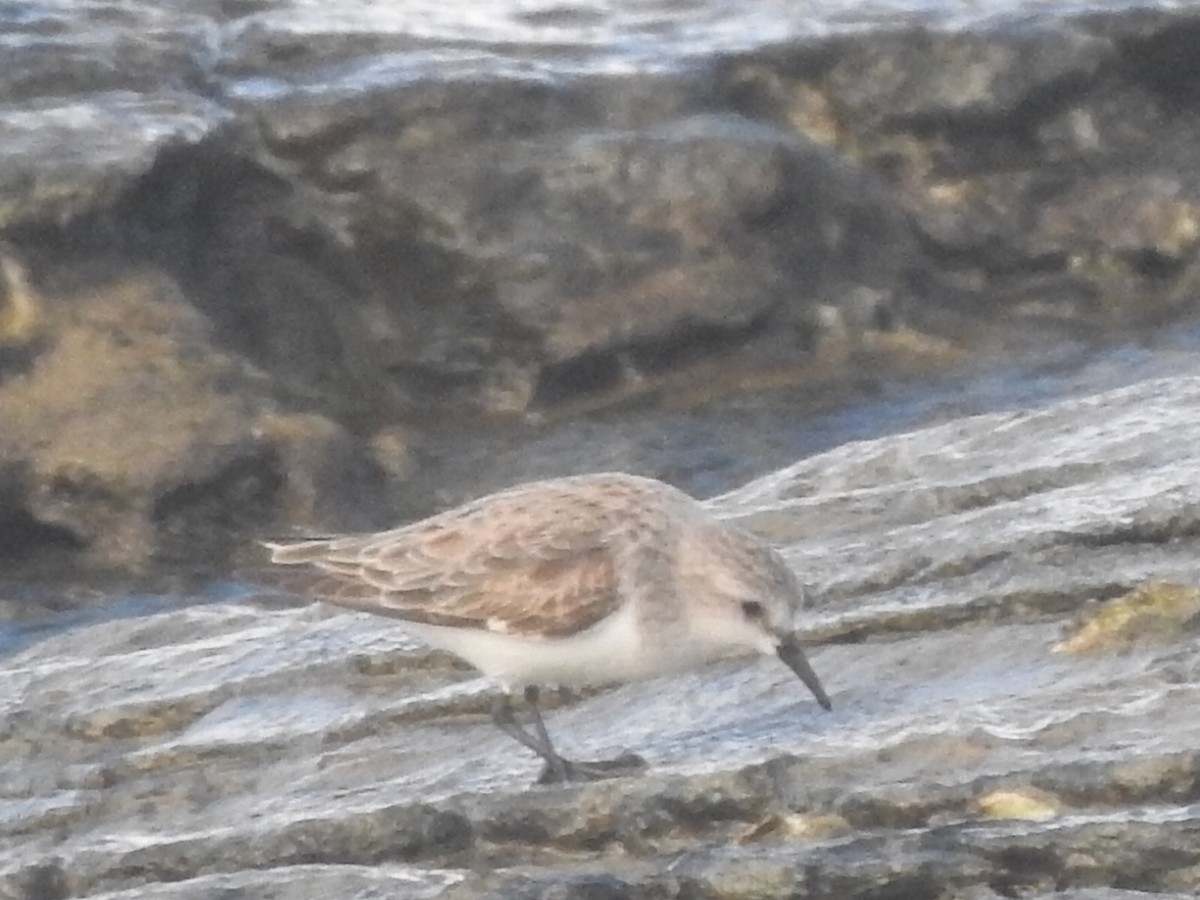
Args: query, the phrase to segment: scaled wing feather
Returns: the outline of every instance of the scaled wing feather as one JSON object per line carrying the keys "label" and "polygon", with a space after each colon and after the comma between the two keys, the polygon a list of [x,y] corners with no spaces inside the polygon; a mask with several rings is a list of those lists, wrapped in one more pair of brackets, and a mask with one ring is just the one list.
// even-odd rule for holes
{"label": "scaled wing feather", "polygon": [[309,563],[319,570],[309,588],[332,604],[428,624],[481,628],[530,637],[562,636],[593,625],[614,611],[620,602],[611,531],[616,523],[594,515],[580,515],[567,498],[548,515],[544,506],[535,516],[526,513],[517,494],[502,506],[503,495],[493,498],[486,509],[469,507],[383,534],[316,541],[273,548],[276,563]]}

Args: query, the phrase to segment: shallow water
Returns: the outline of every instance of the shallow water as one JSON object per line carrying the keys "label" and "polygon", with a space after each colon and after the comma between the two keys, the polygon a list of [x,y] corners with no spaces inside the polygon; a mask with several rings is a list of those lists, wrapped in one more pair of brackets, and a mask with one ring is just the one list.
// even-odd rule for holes
{"label": "shallow water", "polygon": [[557,74],[568,72],[643,72],[671,68],[715,53],[743,51],[808,35],[910,21],[963,29],[987,20],[1019,20],[1028,15],[1154,7],[1152,3],[1105,0],[1084,3],[1079,0],[891,0],[824,0],[820,2],[700,0],[594,0],[590,2],[559,2],[555,0],[509,0],[493,3],[450,4],[431,2],[380,3],[368,0],[330,4],[301,0],[290,0],[249,15],[227,26],[230,39],[246,28],[298,34],[375,33],[405,35],[413,44],[394,58],[395,70],[405,66],[412,77],[448,77],[497,71]]}
{"label": "shallow water", "polygon": [[[717,53],[742,51],[806,36],[910,21],[933,27],[966,28],[990,21],[1018,23],[1029,16],[1171,6],[1134,0],[896,0],[824,0],[820,2],[699,0],[592,0],[586,3],[551,0],[504,0],[488,3],[441,3],[430,0],[344,0],[335,4],[300,0],[226,6],[220,10],[139,0],[29,0],[0,5],[0,48],[23,48],[66,40],[99,46],[120,44],[133,31],[150,43],[170,35],[187,35],[197,61],[219,73],[222,60],[237,58],[240,45],[257,43],[265,35],[311,41],[370,34],[388,39],[389,49],[329,68],[307,82],[309,90],[339,90],[431,78],[448,79],[496,76],[559,77],[572,74],[668,71]],[[248,75],[229,80],[235,94],[260,97],[292,90],[296,84]]]}

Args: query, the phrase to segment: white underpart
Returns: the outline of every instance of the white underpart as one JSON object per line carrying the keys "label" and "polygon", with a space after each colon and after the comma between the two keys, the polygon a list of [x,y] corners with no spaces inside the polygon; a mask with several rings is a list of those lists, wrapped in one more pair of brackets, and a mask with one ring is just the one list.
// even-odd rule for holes
{"label": "white underpart", "polygon": [[681,671],[729,654],[732,649],[726,634],[719,642],[700,639],[665,641],[662,636],[644,634],[632,603],[627,604],[612,615],[579,634],[566,637],[537,639],[482,630],[412,623],[404,623],[408,630],[431,646],[451,652],[509,688],[558,685],[575,686],[633,681]]}

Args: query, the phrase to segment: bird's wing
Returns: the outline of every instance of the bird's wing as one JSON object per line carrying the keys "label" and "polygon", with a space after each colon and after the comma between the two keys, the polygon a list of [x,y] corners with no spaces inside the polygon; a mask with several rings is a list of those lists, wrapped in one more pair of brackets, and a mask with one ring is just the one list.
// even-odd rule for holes
{"label": "bird's wing", "polygon": [[470,505],[394,531],[272,546],[274,562],[286,564],[308,563],[318,569],[308,588],[322,599],[337,605],[427,624],[475,628],[533,638],[561,636],[589,627],[615,611],[621,603],[614,538],[631,527],[625,519],[591,507],[583,509],[574,497],[540,498],[533,509],[518,491]]}

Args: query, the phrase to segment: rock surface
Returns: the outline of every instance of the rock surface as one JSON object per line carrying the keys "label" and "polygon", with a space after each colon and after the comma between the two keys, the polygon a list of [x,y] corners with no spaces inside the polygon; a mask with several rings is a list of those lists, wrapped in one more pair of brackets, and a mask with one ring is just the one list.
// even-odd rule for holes
{"label": "rock surface", "polygon": [[[165,562],[220,570],[233,547],[261,530],[383,524],[384,511],[429,512],[444,488],[467,493],[490,478],[483,447],[501,420],[554,420],[629,402],[698,404],[715,394],[793,383],[854,395],[862,374],[937,369],[970,357],[1173,322],[1196,306],[1200,103],[1191,75],[1200,15],[1193,7],[1065,13],[1050,6],[945,28],[936,10],[879,19],[868,29],[790,27],[776,43],[723,41],[721,23],[658,31],[615,3],[605,31],[578,8],[493,12],[482,32],[453,32],[451,10],[424,10],[421,22],[371,4],[339,3],[336,18],[282,0],[245,4],[96,3],[67,15],[45,0],[0,8],[5,60],[0,76],[0,434],[5,556],[51,571],[81,561],[134,570]],[[98,342],[96,316],[74,311],[115,284],[153,285],[124,291],[119,353]],[[606,449],[578,443],[568,452],[573,470],[596,468]],[[109,357],[100,386],[75,400],[97,352]],[[70,434],[92,435],[105,458],[81,463]],[[37,394],[37,431],[19,400]],[[463,453],[485,461],[464,476]]]}
{"label": "rock surface", "polygon": [[1074,617],[1148,582],[1200,583],[1199,377],[1179,377],[1019,412],[964,418],[940,427],[847,445],[779,471],[711,502],[714,509],[777,541],[812,592],[801,626],[836,707],[824,714],[773,660],[731,660],[688,675],[557,702],[548,722],[567,752],[595,758],[634,748],[652,762],[646,775],[581,786],[529,788],[538,764],[486,722],[486,685],[405,637],[401,625],[381,618],[281,606],[265,594],[225,589],[185,608],[128,608],[10,633],[0,665],[0,897],[196,898],[236,892],[283,898],[318,896],[661,898],[1039,896],[1124,900],[1144,892],[1183,898],[1200,891],[1200,654],[1193,633],[1156,629],[1118,651],[1054,653]]}
{"label": "rock surface", "polygon": [[348,515],[346,508],[328,508],[338,488],[347,502],[366,503],[383,477],[372,478],[372,467],[343,430],[324,418],[280,411],[261,372],[214,346],[208,321],[183,298],[172,281],[150,273],[107,277],[94,273],[86,287],[59,294],[53,307],[39,295],[35,323],[25,330],[28,342],[38,345],[0,383],[0,493],[7,501],[0,513],[0,542],[9,561],[36,550],[48,569],[73,552],[84,552],[99,566],[141,569],[229,556],[248,528],[259,527],[282,507],[298,522]]}

